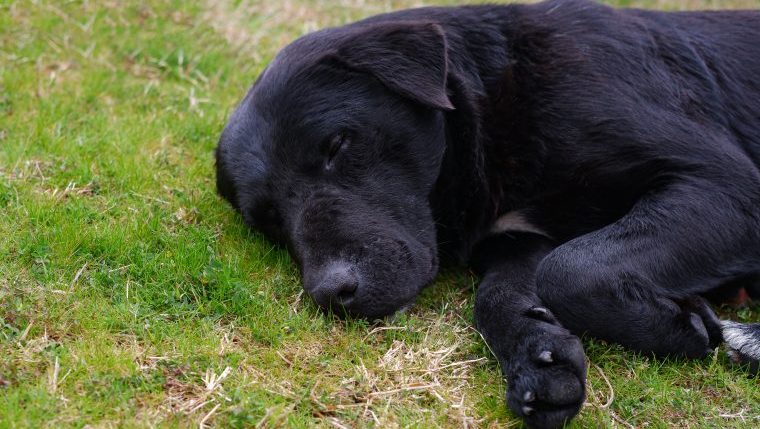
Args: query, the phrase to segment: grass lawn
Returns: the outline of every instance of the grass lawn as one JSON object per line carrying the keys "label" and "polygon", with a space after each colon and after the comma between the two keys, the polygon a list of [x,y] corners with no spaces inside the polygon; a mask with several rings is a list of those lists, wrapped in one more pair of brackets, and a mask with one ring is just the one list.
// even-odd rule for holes
{"label": "grass lawn", "polygon": [[[35,427],[512,427],[521,425],[504,406],[505,388],[498,367],[472,326],[472,293],[476,280],[465,271],[447,271],[426,291],[413,310],[383,324],[331,320],[302,294],[296,270],[286,253],[245,228],[239,217],[215,194],[212,149],[231,110],[279,47],[305,32],[397,8],[426,3],[412,0],[318,0],[98,1],[0,1],[0,395],[0,428]],[[637,355],[611,345],[586,340],[589,363],[588,401],[573,427],[757,427],[760,423],[760,385],[729,365],[723,349],[704,362],[665,361]],[[705,7],[760,7],[759,0],[648,0],[616,3],[670,9]],[[760,321],[760,306],[721,311],[740,321]]]}

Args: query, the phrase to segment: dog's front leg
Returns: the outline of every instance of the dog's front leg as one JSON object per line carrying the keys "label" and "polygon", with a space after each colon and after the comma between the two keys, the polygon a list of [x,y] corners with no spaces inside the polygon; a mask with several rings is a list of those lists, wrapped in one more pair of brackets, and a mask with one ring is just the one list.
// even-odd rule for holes
{"label": "dog's front leg", "polygon": [[586,372],[585,356],[580,340],[559,324],[549,309],[544,306],[536,294],[535,275],[538,264],[554,247],[550,239],[536,234],[518,233],[489,238],[481,243],[474,253],[473,264],[483,275],[477,294],[475,306],[476,325],[497,358],[508,383],[507,404],[518,415],[524,418],[529,427],[550,428],[561,426],[579,412],[584,400]]}

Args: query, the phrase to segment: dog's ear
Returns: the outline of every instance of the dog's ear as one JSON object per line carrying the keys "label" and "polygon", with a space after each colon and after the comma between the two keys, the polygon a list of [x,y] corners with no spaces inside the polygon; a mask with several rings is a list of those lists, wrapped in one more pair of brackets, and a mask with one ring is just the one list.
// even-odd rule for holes
{"label": "dog's ear", "polygon": [[404,22],[371,25],[360,29],[337,50],[336,59],[351,69],[372,74],[387,88],[423,105],[437,109],[450,110],[455,109],[447,95],[446,86],[448,63],[446,38],[442,27],[433,23]]}

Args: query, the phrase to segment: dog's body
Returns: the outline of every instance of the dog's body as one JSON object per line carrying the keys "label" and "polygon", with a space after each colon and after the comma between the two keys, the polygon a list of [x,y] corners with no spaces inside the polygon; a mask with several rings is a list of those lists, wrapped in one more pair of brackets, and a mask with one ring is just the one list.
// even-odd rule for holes
{"label": "dog's body", "polygon": [[300,266],[306,291],[322,306],[366,317],[385,316],[409,304],[438,269],[438,256],[451,261],[471,260],[483,278],[476,297],[476,324],[500,361],[509,383],[508,405],[534,427],[555,427],[577,413],[584,399],[585,361],[578,335],[585,333],[647,353],[700,358],[725,339],[741,359],[760,360],[760,326],[720,322],[700,296],[722,289],[754,285],[760,268],[760,12],[664,13],[614,9],[584,1],[552,1],[531,5],[415,9],[377,16],[348,26],[313,33],[287,46],[264,72],[230,120],[217,149],[218,189],[252,226],[285,243]]}

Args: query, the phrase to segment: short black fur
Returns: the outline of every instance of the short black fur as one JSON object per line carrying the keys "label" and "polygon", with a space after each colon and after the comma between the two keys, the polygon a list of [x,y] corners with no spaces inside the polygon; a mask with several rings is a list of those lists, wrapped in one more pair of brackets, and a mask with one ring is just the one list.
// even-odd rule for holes
{"label": "short black fur", "polygon": [[552,1],[529,5],[409,9],[306,35],[282,50],[263,73],[228,122],[217,149],[217,188],[250,225],[287,246],[300,268],[305,289],[322,308],[368,318],[383,317],[408,306],[444,263],[470,262],[483,278],[476,297],[476,325],[498,358],[510,386],[506,403],[532,427],[558,427],[578,412],[585,397],[585,357],[578,335],[586,334],[658,356],[705,357],[724,339],[738,360],[756,366],[760,356],[760,326],[719,321],[702,297],[743,288],[756,295],[760,268],[760,30],[759,11],[667,13],[605,7],[585,0]]}

